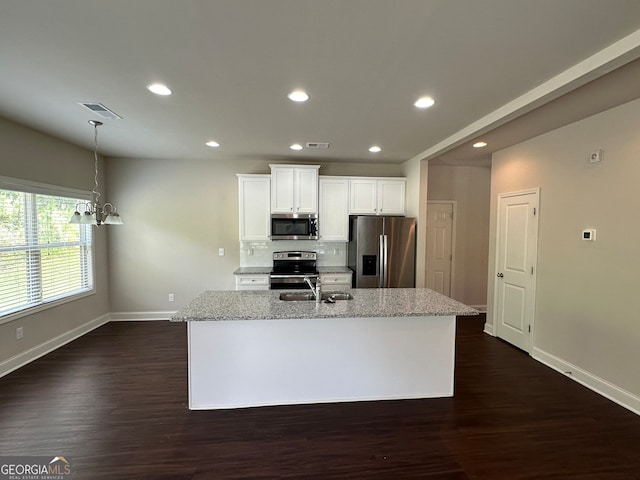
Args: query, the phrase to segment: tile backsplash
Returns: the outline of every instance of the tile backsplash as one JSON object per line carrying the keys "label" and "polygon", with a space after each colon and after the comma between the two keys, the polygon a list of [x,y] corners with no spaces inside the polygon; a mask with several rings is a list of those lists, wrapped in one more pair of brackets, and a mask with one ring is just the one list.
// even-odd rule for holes
{"label": "tile backsplash", "polygon": [[272,254],[277,251],[291,251],[296,250],[317,252],[318,256],[317,262],[318,266],[346,266],[347,262],[347,249],[348,243],[344,242],[324,242],[303,240],[299,241],[284,241],[250,242],[241,242],[240,247],[240,267],[268,267],[272,266]]}

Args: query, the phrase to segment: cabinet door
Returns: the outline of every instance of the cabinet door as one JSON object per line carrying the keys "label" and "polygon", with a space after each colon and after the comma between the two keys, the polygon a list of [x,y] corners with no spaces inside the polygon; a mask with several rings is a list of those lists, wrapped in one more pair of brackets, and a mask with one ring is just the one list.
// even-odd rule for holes
{"label": "cabinet door", "polygon": [[378,214],[383,215],[405,215],[405,200],[406,180],[402,179],[401,180],[386,179],[382,180],[378,180]]}
{"label": "cabinet door", "polygon": [[320,177],[319,184],[319,196],[320,200],[319,217],[319,226],[320,240],[325,241],[334,241],[347,242],[349,233],[349,180],[345,178],[324,177]]}
{"label": "cabinet door", "polygon": [[260,275],[256,274],[250,275],[242,274],[240,275],[236,275],[236,290],[269,290],[269,275]]}
{"label": "cabinet door", "polygon": [[294,213],[294,192],[293,188],[294,180],[294,169],[290,167],[271,167],[271,212],[276,213]]}
{"label": "cabinet door", "polygon": [[377,214],[377,179],[358,179],[350,179],[350,203],[349,214]]}
{"label": "cabinet door", "polygon": [[294,171],[294,213],[318,213],[318,172],[317,168],[296,168]]}
{"label": "cabinet door", "polygon": [[257,241],[269,240],[270,236],[270,210],[269,206],[270,190],[270,175],[238,175],[239,185],[239,232],[241,241],[246,241],[259,240]]}
{"label": "cabinet door", "polygon": [[352,278],[351,274],[321,274],[320,277],[322,288],[322,290],[326,292],[335,291],[346,291],[351,290],[351,284]]}

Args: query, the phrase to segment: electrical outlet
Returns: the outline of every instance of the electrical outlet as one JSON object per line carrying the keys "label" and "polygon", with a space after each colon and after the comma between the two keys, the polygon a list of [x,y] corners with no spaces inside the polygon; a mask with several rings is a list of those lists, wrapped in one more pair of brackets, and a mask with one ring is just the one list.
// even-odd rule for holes
{"label": "electrical outlet", "polygon": [[175,301],[175,297],[173,293],[170,293],[168,296],[168,298],[169,302],[173,302]]}
{"label": "electrical outlet", "polygon": [[225,254],[225,249],[220,247],[218,252],[219,256],[224,256]]}
{"label": "electrical outlet", "polygon": [[16,328],[16,339],[19,340],[23,339],[24,335],[24,332],[23,327],[20,327]]}

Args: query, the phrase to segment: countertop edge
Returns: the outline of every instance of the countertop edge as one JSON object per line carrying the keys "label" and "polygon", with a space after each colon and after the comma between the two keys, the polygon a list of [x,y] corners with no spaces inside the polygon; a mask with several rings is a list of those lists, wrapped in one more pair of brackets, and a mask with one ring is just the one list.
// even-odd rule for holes
{"label": "countertop edge", "polygon": [[353,289],[354,300],[341,300],[331,304],[323,303],[317,304],[313,301],[285,302],[279,299],[279,294],[284,291],[224,291],[204,292],[170,318],[172,322],[250,320],[254,321],[265,320],[312,319],[333,318],[377,318],[459,316],[478,315],[478,311],[450,298],[428,289]]}

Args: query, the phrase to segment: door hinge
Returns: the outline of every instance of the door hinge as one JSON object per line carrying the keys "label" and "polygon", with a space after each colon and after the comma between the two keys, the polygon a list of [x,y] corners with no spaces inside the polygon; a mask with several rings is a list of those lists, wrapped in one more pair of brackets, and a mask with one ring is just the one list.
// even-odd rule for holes
{"label": "door hinge", "polygon": [[533,215],[535,216],[537,212],[537,210],[535,206],[533,209]]}
{"label": "door hinge", "polygon": [[531,325],[528,325],[528,333],[531,333]]}
{"label": "door hinge", "polygon": [[532,265],[531,269],[531,273],[533,276],[534,272],[534,268]]}

